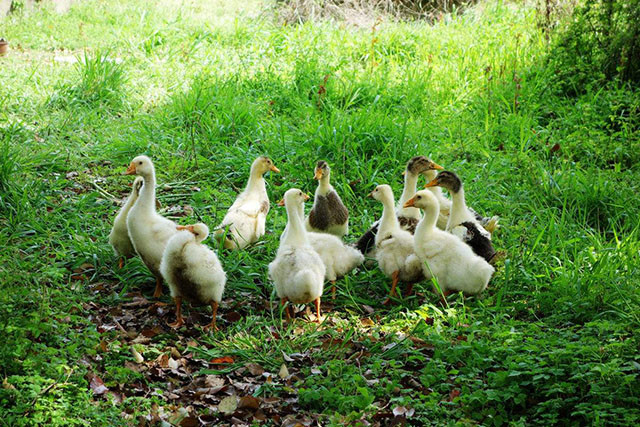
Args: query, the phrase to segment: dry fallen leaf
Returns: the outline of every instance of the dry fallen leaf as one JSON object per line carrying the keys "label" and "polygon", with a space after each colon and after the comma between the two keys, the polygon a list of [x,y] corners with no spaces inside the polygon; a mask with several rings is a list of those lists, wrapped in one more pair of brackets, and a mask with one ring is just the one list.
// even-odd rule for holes
{"label": "dry fallen leaf", "polygon": [[369,327],[374,326],[374,321],[369,318],[362,318],[361,321],[361,325]]}
{"label": "dry fallen leaf", "polygon": [[178,361],[172,358],[169,358],[167,364],[169,368],[173,370],[178,369],[179,365]]}
{"label": "dry fallen leaf", "polygon": [[157,364],[162,368],[168,368],[169,366],[169,357],[167,354],[163,353],[164,354],[159,355],[156,359]]}
{"label": "dry fallen leaf", "polygon": [[136,362],[139,363],[139,364],[144,362],[144,359],[142,355],[136,350],[134,346],[131,346],[131,351],[134,357]]}
{"label": "dry fallen leaf", "polygon": [[230,356],[225,356],[221,357],[215,358],[209,361],[212,364],[230,364],[234,362],[233,358]]}
{"label": "dry fallen leaf", "polygon": [[256,410],[260,407],[260,402],[256,397],[252,396],[248,395],[250,396],[243,396],[239,401],[237,407],[239,409],[249,409]]}
{"label": "dry fallen leaf", "polygon": [[225,398],[218,404],[218,410],[222,413],[228,415],[234,413],[238,406],[238,401],[237,396],[233,395]]}
{"label": "dry fallen leaf", "polygon": [[224,378],[221,377],[216,375],[206,375],[205,380],[205,385],[210,388],[219,387],[223,386],[225,382]]}
{"label": "dry fallen leaf", "polygon": [[264,372],[264,368],[261,366],[257,364],[253,363],[247,363],[245,366],[249,372],[253,375],[262,375]]}
{"label": "dry fallen leaf", "polygon": [[415,410],[413,408],[409,408],[402,406],[398,406],[394,408],[393,409],[393,415],[396,416],[410,417],[414,414]]}
{"label": "dry fallen leaf", "polygon": [[93,392],[94,395],[101,395],[109,391],[107,387],[105,386],[103,381],[98,376],[94,375],[91,379],[89,386]]}
{"label": "dry fallen leaf", "polygon": [[281,366],[278,376],[283,379],[287,378],[289,376],[289,372],[285,364],[283,363]]}

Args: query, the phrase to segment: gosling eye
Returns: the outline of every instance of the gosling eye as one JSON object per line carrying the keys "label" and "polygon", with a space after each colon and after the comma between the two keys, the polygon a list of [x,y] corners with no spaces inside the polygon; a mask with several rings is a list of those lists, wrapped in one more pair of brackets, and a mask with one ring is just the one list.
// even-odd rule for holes
{"label": "gosling eye", "polygon": [[195,234],[194,232],[195,236],[199,236],[199,233],[196,232]]}
{"label": "gosling eye", "polygon": [[302,196],[302,192],[299,192],[299,195]]}
{"label": "gosling eye", "polygon": [[139,161],[139,165],[142,165],[144,163],[141,161]]}
{"label": "gosling eye", "polygon": [[422,197],[421,196],[417,196],[417,199],[421,199]]}

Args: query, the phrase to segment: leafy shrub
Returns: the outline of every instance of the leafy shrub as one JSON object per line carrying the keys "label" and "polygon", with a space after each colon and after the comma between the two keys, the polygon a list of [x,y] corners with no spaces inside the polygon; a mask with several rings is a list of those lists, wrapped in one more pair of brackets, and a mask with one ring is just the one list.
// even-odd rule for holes
{"label": "leafy shrub", "polygon": [[560,36],[551,53],[551,57],[557,72],[556,78],[561,84],[565,93],[572,95],[581,93],[585,86],[591,82],[619,80],[640,84],[640,26],[640,0],[587,0],[581,7],[576,8],[572,19]]}

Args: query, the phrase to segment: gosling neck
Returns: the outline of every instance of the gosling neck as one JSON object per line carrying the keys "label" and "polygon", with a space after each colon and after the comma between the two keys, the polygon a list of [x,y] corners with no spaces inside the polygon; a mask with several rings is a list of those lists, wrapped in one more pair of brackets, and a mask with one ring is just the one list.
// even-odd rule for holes
{"label": "gosling neck", "polygon": [[398,206],[402,207],[406,201],[407,201],[415,195],[418,178],[419,176],[409,171],[406,171],[404,178],[404,184],[403,191],[398,202]]}
{"label": "gosling neck", "polygon": [[393,199],[386,195],[380,200],[383,205],[383,211],[381,219],[379,231],[376,235],[376,243],[387,235],[399,229],[399,224],[394,208],[393,203]]}
{"label": "gosling neck", "polygon": [[318,182],[318,186],[316,190],[316,194],[323,195],[323,196],[330,192],[332,188],[332,187],[330,183],[330,177],[329,173],[326,173]]}
{"label": "gosling neck", "polygon": [[459,190],[460,191],[455,192],[451,191],[451,197],[452,201],[451,210],[449,218],[447,225],[447,230],[450,231],[452,227],[457,225],[465,221],[467,214],[467,210],[464,192],[462,185]]}
{"label": "gosling neck", "polygon": [[294,246],[300,246],[308,244],[308,241],[301,214],[300,213],[300,207],[286,203],[286,208],[288,219],[286,227],[286,234],[282,242],[282,244]]}
{"label": "gosling neck", "polygon": [[140,191],[139,199],[136,205],[148,212],[155,212],[156,210],[155,204],[156,194],[156,185],[155,170],[152,168],[150,172],[142,176],[144,180],[144,184]]}
{"label": "gosling neck", "polygon": [[409,217],[419,219],[420,217],[420,210],[416,208],[412,207],[403,207],[404,203],[414,196],[416,192],[416,188],[418,179],[418,175],[415,174],[407,170],[405,174],[403,191],[399,200],[396,206],[396,210],[397,214],[405,217]]}
{"label": "gosling neck", "polygon": [[[123,207],[123,211],[127,211],[134,205],[138,198],[138,191],[136,190],[135,183],[134,184],[132,190]],[[139,190],[142,191],[142,188]]]}
{"label": "gosling neck", "polygon": [[424,210],[424,215],[423,217],[417,226],[415,232],[415,239],[424,239],[425,236],[431,233],[435,229],[438,217],[439,212],[439,208],[438,204],[429,204]]}
{"label": "gosling neck", "polygon": [[252,167],[247,185],[245,191],[250,192],[256,192],[254,191],[262,192],[266,192],[266,186],[263,174],[256,167]]}

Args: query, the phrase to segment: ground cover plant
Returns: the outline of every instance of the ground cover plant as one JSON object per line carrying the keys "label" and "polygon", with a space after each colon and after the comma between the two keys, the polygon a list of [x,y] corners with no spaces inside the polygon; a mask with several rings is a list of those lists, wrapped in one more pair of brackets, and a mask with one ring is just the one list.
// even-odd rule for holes
{"label": "ground cover plant", "polygon": [[[640,420],[639,392],[640,260],[638,178],[640,95],[633,85],[610,80],[571,91],[556,79],[558,62],[548,60],[552,45],[533,4],[488,1],[431,23],[381,20],[363,28],[329,20],[281,26],[272,5],[259,2],[155,2],[86,0],[62,17],[45,8],[12,15],[0,22],[0,36],[11,40],[11,54],[0,59],[0,322],[2,332],[0,405],[3,425],[124,425],[165,422],[177,425],[222,424],[310,425],[469,424],[637,424]],[[219,254],[229,279],[219,312],[219,332],[203,333],[210,309],[185,307],[186,326],[176,331],[165,325],[175,319],[169,298],[152,299],[153,278],[139,260],[131,258],[121,270],[106,240],[112,220],[133,179],[123,174],[130,159],[143,152],[155,160],[161,213],[183,224],[199,221],[215,226],[246,181],[251,159],[267,153],[282,172],[266,176],[272,203],[291,187],[314,191],[313,166],[321,158],[332,165],[332,182],[351,211],[349,242],[355,240],[382,211],[378,203],[365,197],[377,184],[389,183],[399,195],[405,162],[414,155],[428,155],[463,178],[469,204],[482,213],[501,215],[501,226],[493,242],[504,255],[486,292],[476,299],[453,294],[443,306],[427,282],[416,287],[416,295],[382,306],[391,284],[375,266],[363,267],[339,282],[336,301],[325,298],[326,319],[318,327],[304,313],[287,325],[266,273],[287,218],[282,208],[273,207],[267,219],[267,236],[246,251]]]}

